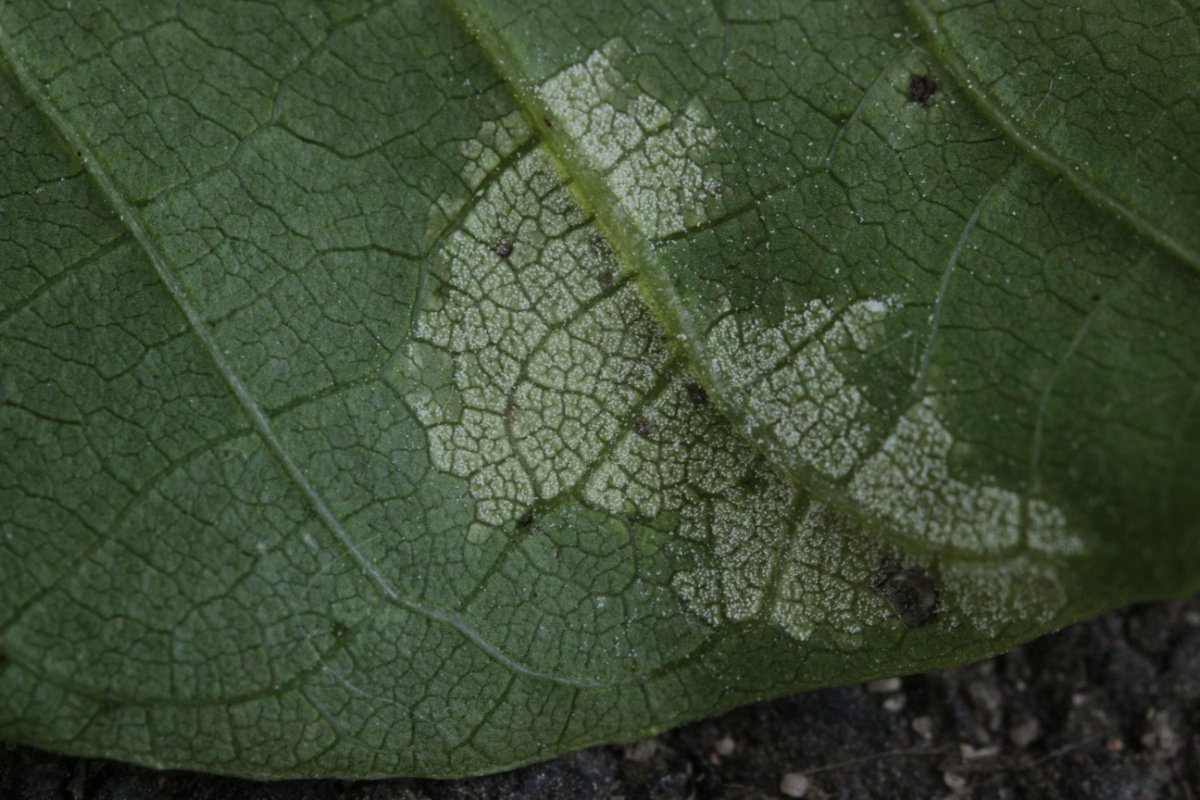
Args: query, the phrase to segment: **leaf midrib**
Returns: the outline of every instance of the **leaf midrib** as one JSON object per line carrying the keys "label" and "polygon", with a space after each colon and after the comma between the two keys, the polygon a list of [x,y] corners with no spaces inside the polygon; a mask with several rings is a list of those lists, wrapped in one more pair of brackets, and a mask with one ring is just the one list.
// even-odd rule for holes
{"label": "leaf midrib", "polygon": [[[745,412],[728,401],[736,392],[715,371],[704,341],[704,332],[659,264],[653,242],[644,236],[623,210],[620,199],[597,170],[591,168],[570,139],[548,121],[556,117],[529,82],[522,80],[514,66],[521,62],[510,45],[473,0],[441,0],[460,20],[498,76],[505,82],[528,122],[581,204],[592,216],[620,260],[633,269],[640,292],[672,345],[683,352],[690,367],[708,389],[720,411],[742,431],[744,440],[779,468],[795,486],[834,506],[874,535],[911,552],[929,552],[911,537],[865,518],[855,502],[838,486],[824,482],[803,468],[792,469],[775,461],[765,442],[746,428]],[[976,93],[965,88],[969,84],[943,51],[934,45],[933,54],[976,108],[1019,153],[1054,175],[1061,175],[1082,197],[1167,254],[1200,273],[1200,255],[1073,172],[1063,163],[1005,120]],[[936,46],[937,39],[924,29],[919,15],[921,0],[899,0],[908,16],[916,22],[923,39]],[[977,560],[971,553],[955,552],[957,559]]]}
{"label": "leaf midrib", "polygon": [[[243,410],[255,430],[329,530],[379,592],[390,601],[430,619],[450,625],[494,659],[517,672],[575,686],[599,687],[614,684],[541,671],[513,660],[452,613],[426,607],[399,594],[356,545],[276,435],[266,415],[232,367],[219,344],[144,225],[137,209],[126,199],[92,153],[85,139],[56,107],[25,66],[6,30],[0,25],[0,56],[8,65],[23,93],[32,101],[39,112],[78,156],[100,193],[132,235]],[[490,25],[479,24],[480,12],[467,0],[443,0],[508,86],[514,98],[583,205],[590,211],[621,259],[636,269],[639,286],[666,332],[686,352],[693,368],[702,373],[719,398],[727,396],[707,365],[698,336],[686,334],[700,330],[673,288],[653,265],[657,261],[652,242],[638,232],[622,210],[619,200],[599,175],[575,155],[564,133],[543,123],[550,111],[529,85],[512,77],[513,56],[507,43]],[[963,67],[943,51],[930,31],[920,0],[905,0],[905,6],[932,45],[936,56],[976,107],[1027,156],[1065,179],[1089,200],[1113,214],[1155,245],[1199,271],[1200,255],[1077,175],[1001,116],[963,78]]]}
{"label": "leaf midrib", "polygon": [[123,194],[92,152],[88,142],[57,108],[26,66],[5,27],[0,23],[0,60],[9,68],[19,88],[34,105],[53,131],[61,137],[91,178],[104,201],[108,204],[149,261],[156,276],[186,320],[189,329],[198,339],[253,428],[340,546],[381,595],[393,604],[454,629],[493,660],[516,673],[578,688],[604,688],[627,684],[635,680],[637,676],[615,681],[598,680],[541,670],[515,660],[455,613],[427,606],[401,594],[361,551],[276,435],[267,416],[233,368],[203,317],[189,299],[184,288],[144,225],[138,210]]}

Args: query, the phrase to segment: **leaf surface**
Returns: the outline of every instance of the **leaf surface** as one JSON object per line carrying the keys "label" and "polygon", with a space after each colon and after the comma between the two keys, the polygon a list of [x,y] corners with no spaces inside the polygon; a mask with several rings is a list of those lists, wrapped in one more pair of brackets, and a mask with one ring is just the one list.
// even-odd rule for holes
{"label": "leaf surface", "polygon": [[[514,16],[477,14],[477,28],[493,37],[532,104],[544,108],[574,170],[611,209],[599,212],[623,254],[642,272],[654,306],[724,410],[774,464],[878,533],[913,550],[983,558],[1019,554],[1107,561],[1145,591],[1192,586],[1198,528],[1200,318],[1185,311],[1200,298],[1194,253],[1197,105],[1200,49],[1189,10],[1094,3],[1065,9],[987,4],[897,5],[739,4],[591,13],[551,2]],[[649,103],[676,110],[663,132],[638,136],[639,111]],[[1045,92],[1059,73],[1069,105]],[[1173,568],[1154,565],[1168,551]]]}
{"label": "leaf surface", "polygon": [[[1130,222],[1096,210],[960,96],[898,6],[710,9],[666,2],[588,12],[563,5],[402,3],[361,4],[0,6],[0,102],[6,147],[0,159],[0,260],[0,735],[57,749],[244,775],[458,775],[493,770],[600,741],[627,738],[767,695],[969,660],[1114,603],[1187,589],[1196,566],[1197,324],[1186,309],[1196,275]],[[929,106],[907,100],[915,69],[938,84]]]}

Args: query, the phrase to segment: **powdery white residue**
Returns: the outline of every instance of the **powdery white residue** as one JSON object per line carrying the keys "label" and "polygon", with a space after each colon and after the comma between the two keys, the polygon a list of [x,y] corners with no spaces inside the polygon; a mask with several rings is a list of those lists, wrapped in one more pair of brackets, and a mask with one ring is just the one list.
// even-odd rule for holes
{"label": "powdery white residue", "polygon": [[[774,574],[779,567],[790,526],[789,514],[794,502],[794,490],[778,479],[745,488],[732,486],[718,497],[684,507],[681,520],[681,535],[695,539],[703,539],[711,556],[710,565],[675,575],[672,585],[692,610],[713,624],[734,621],[769,618]],[[823,601],[807,611],[809,615],[819,614],[824,605]]]}
{"label": "powdery white residue", "polygon": [[895,624],[892,613],[883,600],[867,589],[870,577],[886,551],[882,543],[854,529],[845,519],[821,503],[809,502],[797,508],[794,494],[780,482],[773,482],[754,498],[733,493],[715,504],[685,511],[684,528],[709,537],[714,557],[711,565],[676,575],[672,585],[697,613],[713,624],[752,619],[768,620],[798,640],[806,640],[819,630],[850,648],[868,626]]}
{"label": "powdery white residue", "polygon": [[585,499],[611,511],[652,517],[664,513],[678,513],[678,536],[704,545],[706,563],[675,575],[671,584],[690,609],[712,624],[753,619],[772,622],[794,637],[806,638],[819,628],[847,643],[867,625],[887,622],[887,606],[865,588],[883,553],[882,546],[824,506],[807,501],[775,473],[756,452],[735,434],[725,419],[700,396],[686,374],[679,374],[640,412],[641,432],[629,430],[584,486]]}
{"label": "powdery white residue", "polygon": [[719,167],[708,158],[718,136],[703,108],[694,102],[677,116],[626,78],[612,65],[628,52],[628,46],[618,38],[589,55],[587,59],[560,72],[537,88],[538,95],[556,117],[565,133],[592,168],[604,174],[623,210],[643,234],[653,239],[678,232],[704,221],[706,203],[712,198],[712,186],[719,184]]}
{"label": "powdery white residue", "polygon": [[[601,246],[546,155],[535,150],[508,169],[475,202],[461,225],[432,255],[424,302],[412,338],[399,359],[400,372],[420,377],[425,385],[405,386],[405,397],[428,432],[431,460],[437,468],[466,479],[483,523],[512,524],[536,498],[552,496],[577,479],[613,430],[640,382],[634,368],[653,373],[654,356],[646,345],[661,341],[632,333],[628,319],[617,319],[605,329],[579,321],[582,307],[602,294],[618,267],[609,249]],[[640,308],[636,299],[622,298],[621,308]]]}
{"label": "powdery white residue", "polygon": [[1005,552],[1022,544],[1044,552],[1075,554],[1083,551],[1082,539],[1069,531],[1062,511],[1041,499],[1027,498],[988,477],[967,481],[952,474],[949,459],[954,440],[927,397],[910,409],[888,430],[882,413],[870,405],[861,389],[849,378],[839,359],[852,358],[878,344],[886,332],[883,324],[896,303],[891,297],[855,301],[838,310],[817,299],[770,327],[744,316],[728,315],[715,325],[707,339],[717,379],[732,388],[732,402],[746,410],[745,430],[749,436],[770,435],[778,456],[794,467],[813,470],[830,481],[849,481],[850,493],[869,516],[925,545],[947,546],[978,554]]}
{"label": "powdery white residue", "polygon": [[[771,622],[797,639],[828,634],[849,648],[868,626],[898,624],[886,603],[869,589],[870,579],[886,547],[827,508],[799,496],[729,424],[688,374],[670,361],[661,330],[542,152],[533,151],[494,177],[458,227],[433,252],[418,322],[389,374],[426,430],[433,467],[467,480],[479,518],[465,533],[466,542],[478,542],[521,523],[532,502],[568,494],[611,514],[674,522],[678,546],[691,565],[673,576],[671,585],[687,609],[713,624],[753,619]],[[770,403],[770,393],[793,389],[809,417],[795,425],[796,446],[823,445],[831,475],[858,469],[854,484],[876,501],[912,477],[942,482],[956,497],[958,516],[983,512],[1007,526],[1013,520],[998,486],[947,483],[949,438],[931,410],[901,422],[878,454],[865,456],[873,430],[864,420],[868,405],[837,368],[833,353],[840,348],[866,349],[878,340],[879,321],[891,308],[888,300],[867,300],[837,310],[815,302],[772,328],[727,321],[721,344],[741,354],[724,364],[725,379],[744,379],[760,414],[781,416],[787,407]],[[981,594],[946,585],[963,598],[963,613],[986,626],[1004,618],[1004,604],[1026,603],[1033,614],[1054,585],[1052,576],[1018,571],[1010,582]],[[1027,517],[1057,521],[1055,509],[1029,504]],[[886,506],[879,513],[913,514],[912,508]],[[991,546],[976,540],[954,540],[967,547]],[[953,535],[947,517],[937,522]]]}
{"label": "powdery white residue", "polygon": [[[707,498],[728,492],[741,478],[762,471],[756,464],[759,458],[752,448],[735,436],[721,415],[707,405],[697,405],[694,396],[695,387],[683,374],[676,374],[658,395],[640,408],[637,419],[593,472],[584,487],[584,497],[591,503],[614,512],[652,518],[664,512],[686,509],[685,514],[710,515],[706,501],[697,499],[698,493]],[[685,525],[680,528],[680,535],[702,541],[709,540],[706,525]],[[778,481],[777,477],[765,474],[755,482]],[[652,335],[662,337],[656,328]]]}
{"label": "powdery white residue", "polygon": [[625,286],[592,307],[566,327],[549,335],[529,361],[524,378],[513,393],[518,412],[512,428],[540,495],[548,498],[575,486],[601,457],[602,449],[619,436],[630,415],[655,383],[667,359],[662,337],[633,286]]}
{"label": "powdery white residue", "polygon": [[818,627],[834,633],[845,647],[852,646],[855,638],[869,626],[894,623],[893,614],[881,597],[863,589],[883,558],[889,554],[880,541],[852,525],[843,517],[821,503],[810,504],[799,522],[782,557],[783,571],[778,582],[770,618],[788,633],[800,639],[806,638]]}
{"label": "powdery white residue", "polygon": [[948,463],[954,439],[933,408],[932,400],[924,399],[903,415],[877,452],[856,473],[850,487],[851,495],[873,515],[896,522],[933,546],[951,546],[973,552],[996,552],[1016,547],[1025,528],[1037,534],[1029,536],[1029,546],[1053,552],[1076,553],[1083,551],[1082,541],[1068,531],[1063,512],[1037,499],[1027,503],[1021,495],[1001,487],[987,477],[969,483],[952,475]]}
{"label": "powdery white residue", "polygon": [[1066,596],[1053,570],[1023,557],[1017,557],[1000,562],[987,561],[977,564],[957,562],[943,566],[942,575],[945,584],[942,598],[962,609],[969,623],[986,636],[997,636],[1010,626],[1017,628],[1050,623],[1066,603]]}
{"label": "powdery white residue", "polygon": [[883,333],[880,323],[891,308],[887,300],[872,299],[853,303],[838,311],[818,299],[786,317],[780,324],[768,327],[753,318],[726,316],[709,334],[708,343],[716,375],[724,384],[734,388],[734,402],[746,410],[748,433],[753,436],[756,429],[768,429],[793,460],[836,480],[849,474],[867,451],[875,434],[868,405],[859,389],[847,379],[835,361],[837,352],[848,348],[865,349]]}

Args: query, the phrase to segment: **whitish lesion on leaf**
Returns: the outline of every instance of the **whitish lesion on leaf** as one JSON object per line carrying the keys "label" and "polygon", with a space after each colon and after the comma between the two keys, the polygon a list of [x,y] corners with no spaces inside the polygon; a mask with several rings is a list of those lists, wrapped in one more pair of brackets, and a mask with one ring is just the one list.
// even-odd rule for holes
{"label": "whitish lesion on leaf", "polygon": [[853,302],[839,309],[818,299],[787,315],[777,325],[766,325],[758,320],[734,314],[725,315],[707,336],[717,380],[737,391],[734,400],[747,410],[752,428],[768,429],[781,445],[829,479],[841,479],[856,467],[876,433],[865,397],[834,360],[835,352],[852,347],[865,351],[883,335],[882,323],[893,301],[885,298]]}
{"label": "whitish lesion on leaf", "polygon": [[[669,520],[676,548],[691,553],[690,566],[674,575],[670,584],[687,609],[711,625],[754,619],[772,623],[800,640],[819,630],[848,649],[861,644],[868,628],[900,626],[890,606],[870,589],[870,578],[880,561],[899,552],[785,481],[735,432],[675,356],[624,267],[577,204],[549,156],[535,148],[502,166],[430,257],[428,284],[411,339],[391,362],[388,376],[426,429],[433,467],[467,480],[477,511],[462,545],[530,533],[530,508],[560,503],[578,503],[624,519]],[[886,301],[865,301],[841,313],[814,309],[805,323],[819,345],[821,332],[866,346],[871,321],[886,312]],[[985,596],[967,616],[1004,616]],[[826,436],[839,437],[846,431],[831,420]],[[499,239],[511,244],[501,255],[493,245]],[[751,355],[771,365],[770,351]]]}
{"label": "whitish lesion on leaf", "polygon": [[1009,551],[1022,543],[1043,553],[1078,554],[1084,550],[1080,537],[1069,531],[1064,513],[1052,504],[1001,487],[994,479],[986,476],[971,482],[952,475],[949,458],[955,440],[938,415],[933,400],[925,398],[913,405],[897,422],[877,451],[864,461],[850,485],[850,494],[872,513],[886,519],[900,521],[907,529],[920,531],[923,540],[936,547],[948,546],[966,551],[983,553]]}
{"label": "whitish lesion on leaf", "polygon": [[[707,554],[694,569],[675,575],[673,587],[689,609],[710,623],[764,618],[797,636],[808,636],[817,625],[847,638],[888,620],[888,608],[864,589],[866,577],[883,549],[781,480],[730,427],[670,352],[659,328],[612,250],[596,244],[599,233],[576,205],[546,153],[534,149],[491,178],[454,233],[432,254],[428,288],[413,335],[388,375],[426,428],[433,466],[468,481],[478,517],[465,536],[466,544],[522,531],[531,505],[567,499],[628,519],[676,518],[679,545]],[[499,237],[513,244],[505,256],[498,255],[492,245]]]}
{"label": "whitish lesion on leaf", "polygon": [[672,112],[664,103],[645,93],[616,67],[631,51],[622,39],[612,39],[581,62],[568,67],[539,86],[536,91],[590,169],[603,174],[622,211],[643,236],[654,239],[677,233],[705,221],[708,209],[721,191],[720,164],[712,157],[719,146],[717,133],[705,108],[695,99],[679,112]]}
{"label": "whitish lesion on leaf", "polygon": [[498,119],[485,121],[481,123],[474,138],[459,142],[458,149],[461,156],[466,160],[461,172],[462,190],[455,192],[444,192],[430,208],[427,226],[427,238],[432,242],[458,219],[467,205],[489,176],[494,174],[504,161],[508,159],[530,140],[531,132],[522,113],[517,109]]}
{"label": "whitish lesion on leaf", "polygon": [[[397,363],[398,376],[422,376],[422,384],[404,386],[405,396],[428,432],[432,461],[437,468],[468,479],[482,523],[503,527],[519,517],[534,500],[552,498],[576,485],[657,377],[667,357],[660,337],[645,336],[647,316],[628,281],[601,280],[621,271],[610,250],[593,246],[594,232],[546,155],[539,150],[528,153],[498,176],[472,206],[463,223],[432,256],[426,298],[411,341]],[[512,245],[499,256],[492,243],[500,238]],[[429,375],[442,375],[445,385],[430,385]]]}
{"label": "whitish lesion on leaf", "polygon": [[707,340],[716,379],[731,390],[734,404],[746,410],[745,431],[751,436],[771,439],[771,447],[783,450],[783,462],[813,472],[831,484],[841,485],[869,518],[894,530],[920,548],[938,551],[948,548],[977,556],[1014,554],[1024,547],[1045,554],[1081,554],[1082,540],[1070,530],[1064,512],[1048,502],[1006,488],[990,476],[967,479],[954,474],[949,461],[955,441],[931,397],[918,398],[898,419],[890,420],[867,400],[866,391],[838,360],[867,352],[887,335],[886,321],[899,302],[892,297],[854,301],[837,310],[823,300],[813,300],[772,326],[746,315],[728,314],[710,332]]}

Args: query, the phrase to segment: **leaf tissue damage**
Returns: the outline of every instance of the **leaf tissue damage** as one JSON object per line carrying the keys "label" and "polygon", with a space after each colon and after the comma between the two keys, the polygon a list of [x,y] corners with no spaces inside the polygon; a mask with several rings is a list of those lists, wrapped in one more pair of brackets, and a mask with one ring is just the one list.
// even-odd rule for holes
{"label": "leaf tissue damage", "polygon": [[930,622],[941,608],[940,597],[933,579],[923,568],[917,566],[903,567],[889,558],[880,565],[871,581],[871,589],[885,599],[907,627],[916,628]]}
{"label": "leaf tissue damage", "polygon": [[922,106],[927,107],[932,103],[934,95],[939,91],[939,85],[936,79],[928,74],[915,74],[910,77],[908,86],[907,95],[909,101]]}
{"label": "leaf tissue damage", "polygon": [[0,737],[70,752],[259,777],[477,774],[655,730],[760,697],[907,672],[986,655],[1112,605],[1192,591],[1200,581],[1200,315],[1198,154],[1200,47],[1189,11],[1124,2],[1041,9],[944,1],[709,5],[657,0],[640,8],[429,0],[334,4],[57,5],[24,0],[0,5],[0,265]]}

